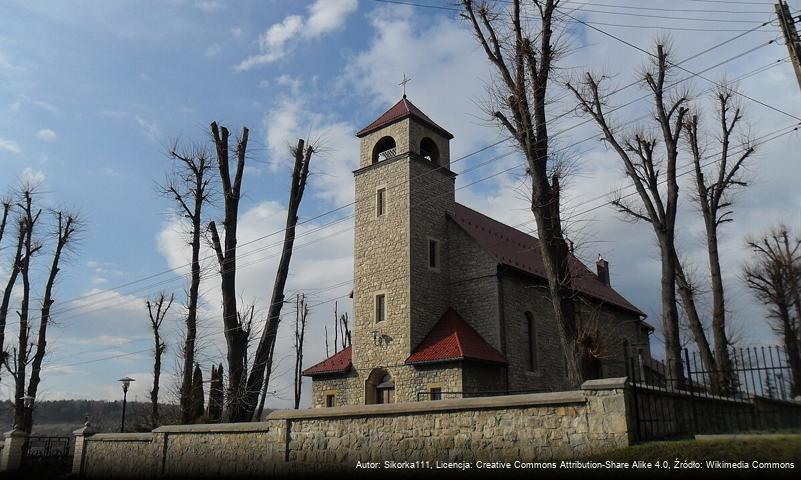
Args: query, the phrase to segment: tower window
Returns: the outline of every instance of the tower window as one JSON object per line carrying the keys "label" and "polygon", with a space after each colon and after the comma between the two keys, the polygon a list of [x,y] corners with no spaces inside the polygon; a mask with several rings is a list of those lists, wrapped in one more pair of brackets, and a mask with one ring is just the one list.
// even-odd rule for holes
{"label": "tower window", "polygon": [[437,146],[435,142],[427,137],[422,139],[420,146],[420,154],[422,158],[431,162],[435,164],[439,164],[439,151]]}
{"label": "tower window", "polygon": [[429,265],[429,269],[434,270],[440,270],[440,254],[439,241],[434,239],[429,239],[428,251]]}
{"label": "tower window", "polygon": [[527,311],[525,314],[525,320],[527,344],[527,355],[528,371],[537,371],[537,354],[536,329],[535,320],[531,312]]}
{"label": "tower window", "polygon": [[376,197],[376,216],[381,216],[385,214],[386,208],[385,202],[386,202],[386,188],[381,188],[377,190]]}
{"label": "tower window", "polygon": [[375,298],[375,319],[376,323],[385,321],[386,316],[386,303],[385,294],[378,294]]}
{"label": "tower window", "polygon": [[325,404],[326,408],[330,408],[335,407],[336,394],[327,394],[325,398]]}
{"label": "tower window", "polygon": [[391,136],[384,136],[374,145],[372,156],[372,162],[373,164],[392,158],[396,156],[396,142]]}

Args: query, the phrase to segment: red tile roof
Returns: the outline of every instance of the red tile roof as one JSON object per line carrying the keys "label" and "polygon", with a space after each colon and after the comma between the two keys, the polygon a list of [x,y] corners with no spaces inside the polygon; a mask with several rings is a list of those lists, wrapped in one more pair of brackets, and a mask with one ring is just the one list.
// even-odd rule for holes
{"label": "red tile roof", "polygon": [[449,308],[435,325],[426,337],[410,356],[406,360],[406,364],[415,364],[467,359],[495,363],[506,364],[506,359],[482,338],[480,334],[463,319],[453,309]]}
{"label": "red tile roof", "polygon": [[438,125],[432,120],[410,101],[404,96],[402,99],[369,125],[355,134],[360,138],[388,125],[409,117],[412,117],[434,129],[449,139],[453,139],[453,135]]}
{"label": "red tile roof", "polygon": [[[538,239],[457,203],[452,219],[459,225],[486,251],[492,255],[501,263],[545,279],[546,277]],[[570,266],[577,289],[590,296],[636,314],[646,316],[643,312],[624,298],[610,286],[605,284],[578,259],[571,255]]]}
{"label": "red tile roof", "polygon": [[305,376],[312,376],[325,374],[342,373],[347,373],[352,367],[352,347],[349,346],[330,357],[315,365],[306,369],[301,373]]}

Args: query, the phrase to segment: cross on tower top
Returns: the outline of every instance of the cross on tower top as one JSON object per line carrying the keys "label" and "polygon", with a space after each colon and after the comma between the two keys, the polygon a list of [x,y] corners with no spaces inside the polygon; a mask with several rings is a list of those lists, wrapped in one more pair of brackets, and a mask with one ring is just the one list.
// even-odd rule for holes
{"label": "cross on tower top", "polygon": [[403,81],[397,85],[402,86],[403,90],[403,98],[406,98],[406,84],[410,82],[412,80],[411,78],[407,78],[405,73],[404,71],[403,77]]}

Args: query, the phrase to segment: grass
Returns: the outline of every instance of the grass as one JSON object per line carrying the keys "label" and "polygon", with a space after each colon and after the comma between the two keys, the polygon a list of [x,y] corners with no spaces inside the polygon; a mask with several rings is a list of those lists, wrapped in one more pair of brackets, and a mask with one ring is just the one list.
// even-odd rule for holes
{"label": "grass", "polygon": [[704,462],[710,460],[731,461],[792,462],[801,469],[801,435],[744,435],[731,438],[711,438],[707,439],[651,442],[632,446],[589,458],[591,460],[609,460],[622,462],[640,460],[649,461],[681,459]]}

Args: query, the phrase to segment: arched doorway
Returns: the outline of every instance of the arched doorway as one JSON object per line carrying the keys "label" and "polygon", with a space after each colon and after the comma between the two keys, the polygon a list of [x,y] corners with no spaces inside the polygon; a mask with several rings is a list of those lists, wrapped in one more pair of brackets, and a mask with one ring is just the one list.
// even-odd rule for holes
{"label": "arched doorway", "polygon": [[394,379],[391,374],[384,369],[376,369],[371,372],[365,384],[365,404],[388,404],[395,403],[395,386]]}

